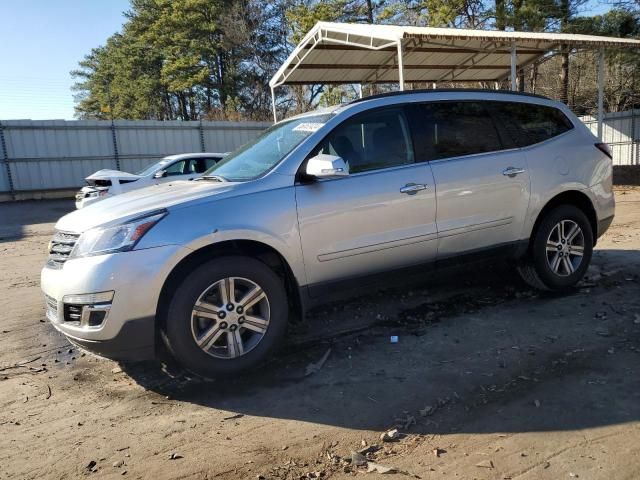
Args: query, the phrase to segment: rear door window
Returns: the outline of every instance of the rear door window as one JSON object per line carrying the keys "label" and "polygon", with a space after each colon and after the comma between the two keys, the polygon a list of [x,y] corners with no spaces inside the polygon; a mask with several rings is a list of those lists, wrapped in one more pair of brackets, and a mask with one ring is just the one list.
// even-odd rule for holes
{"label": "rear door window", "polygon": [[201,174],[203,173],[214,165],[215,165],[215,162],[209,162],[210,159],[204,158],[194,158],[189,160],[188,173],[191,174]]}
{"label": "rear door window", "polygon": [[555,137],[572,129],[573,125],[563,112],[556,108],[547,106],[528,103],[508,102],[491,102],[490,109],[505,130],[512,138],[519,147],[535,144]]}
{"label": "rear door window", "polygon": [[420,139],[418,148],[420,161],[441,159],[497,151],[503,149],[503,144],[497,129],[491,116],[482,102],[470,101],[448,101],[427,103],[416,107],[411,107],[413,120],[420,125],[414,129],[414,136]]}

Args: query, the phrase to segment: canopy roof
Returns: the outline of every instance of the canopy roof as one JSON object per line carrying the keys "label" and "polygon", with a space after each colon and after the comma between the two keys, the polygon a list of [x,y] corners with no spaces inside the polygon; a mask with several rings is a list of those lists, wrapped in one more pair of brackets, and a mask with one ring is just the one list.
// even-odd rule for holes
{"label": "canopy roof", "polygon": [[440,28],[318,22],[295,49],[270,81],[270,86],[321,83],[325,84],[366,83],[392,83],[486,81],[498,81],[509,78],[513,61],[518,69],[534,62],[547,53],[561,46],[589,49],[612,48],[640,48],[640,40],[573,34],[517,32]]}

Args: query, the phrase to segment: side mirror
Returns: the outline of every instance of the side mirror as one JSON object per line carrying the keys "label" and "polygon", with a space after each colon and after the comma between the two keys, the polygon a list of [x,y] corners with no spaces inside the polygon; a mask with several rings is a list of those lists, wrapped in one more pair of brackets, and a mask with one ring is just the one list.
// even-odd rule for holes
{"label": "side mirror", "polygon": [[306,168],[306,174],[316,178],[332,178],[348,176],[349,174],[349,168],[343,159],[337,156],[325,154],[320,154],[309,159]]}
{"label": "side mirror", "polygon": [[154,174],[153,178],[157,179],[162,178],[167,176],[167,174],[166,170],[160,170]]}

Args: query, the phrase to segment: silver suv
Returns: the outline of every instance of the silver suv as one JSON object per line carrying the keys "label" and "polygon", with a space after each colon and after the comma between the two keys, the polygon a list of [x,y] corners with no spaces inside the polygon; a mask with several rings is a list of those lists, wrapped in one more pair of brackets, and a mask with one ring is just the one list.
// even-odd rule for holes
{"label": "silver suv", "polygon": [[118,359],[144,359],[165,348],[185,367],[206,376],[227,375],[255,366],[274,350],[284,336],[289,322],[349,283],[362,285],[364,279],[398,270],[447,265],[491,256],[512,259],[526,282],[542,290],[563,290],[574,286],[586,272],[596,239],[606,231],[614,216],[610,151],[562,104],[537,96],[492,91],[432,90],[380,95],[281,121],[207,171],[201,179],[157,185],[110,198],[60,218],[41,279],[50,322],[73,342],[102,355]]}

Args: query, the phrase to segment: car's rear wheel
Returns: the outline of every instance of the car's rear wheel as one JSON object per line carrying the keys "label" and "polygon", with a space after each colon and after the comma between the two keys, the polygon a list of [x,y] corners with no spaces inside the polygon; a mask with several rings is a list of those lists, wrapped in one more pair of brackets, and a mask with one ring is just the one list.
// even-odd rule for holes
{"label": "car's rear wheel", "polygon": [[523,279],[530,285],[538,289],[560,291],[568,289],[576,285],[583,277],[589,265],[593,249],[593,232],[590,222],[582,210],[571,205],[561,205],[548,212],[542,220],[534,234],[528,256],[518,268]]}
{"label": "car's rear wheel", "polygon": [[162,335],[169,350],[180,364],[192,371],[206,377],[229,376],[256,367],[275,349],[285,335],[288,319],[287,295],[281,278],[263,262],[247,257],[222,257],[204,264],[187,276],[173,294],[163,320]]}

